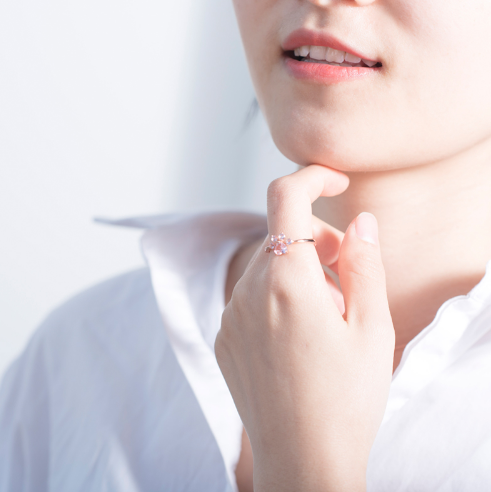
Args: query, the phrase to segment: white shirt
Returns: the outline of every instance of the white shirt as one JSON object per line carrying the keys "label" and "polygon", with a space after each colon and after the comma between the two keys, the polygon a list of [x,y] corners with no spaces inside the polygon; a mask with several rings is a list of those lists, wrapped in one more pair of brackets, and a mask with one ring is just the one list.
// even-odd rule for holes
{"label": "white shirt", "polygon": [[[109,280],[78,295],[53,312],[37,330],[23,353],[7,371],[0,388],[0,492],[145,492],[149,491],[236,492],[234,470],[240,453],[242,424],[214,357],[213,344],[220,325],[228,263],[240,245],[267,235],[266,217],[247,213],[215,213],[198,215],[177,214],[120,221],[116,224],[146,228],[141,245],[148,267]],[[371,452],[367,474],[369,492],[482,492],[491,490],[491,260],[482,279],[468,294],[450,299],[441,306],[433,322],[408,344],[393,378],[386,413]]]}

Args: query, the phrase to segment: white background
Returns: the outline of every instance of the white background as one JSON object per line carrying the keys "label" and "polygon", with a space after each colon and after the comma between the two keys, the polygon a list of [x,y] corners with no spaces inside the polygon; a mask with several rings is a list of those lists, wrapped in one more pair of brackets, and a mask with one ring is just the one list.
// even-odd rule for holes
{"label": "white background", "polygon": [[3,0],[0,4],[0,209],[1,213],[0,262],[0,376],[50,310],[79,291],[109,277],[143,265],[139,248],[139,231],[94,224],[94,216],[111,218],[208,209],[239,209],[265,213],[266,186],[274,177],[292,172],[297,168],[275,149],[261,114],[247,127],[243,126],[254,97],[230,0],[180,0],[175,2],[150,0],[87,0],[76,2],[64,0]]}

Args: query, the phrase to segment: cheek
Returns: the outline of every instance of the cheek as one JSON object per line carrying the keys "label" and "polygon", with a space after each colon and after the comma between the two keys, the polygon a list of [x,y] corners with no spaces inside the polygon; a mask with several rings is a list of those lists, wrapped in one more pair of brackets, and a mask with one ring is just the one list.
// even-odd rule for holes
{"label": "cheek", "polygon": [[430,2],[415,0],[411,5],[419,15],[406,16],[403,32],[404,43],[401,47],[401,60],[394,64],[394,87],[390,94],[396,113],[407,116],[404,126],[413,142],[414,151],[409,156],[415,160],[429,161],[449,157],[491,136],[491,32],[489,21],[491,17],[491,3],[487,0],[470,0],[464,3],[459,0],[434,0]]}
{"label": "cheek", "polygon": [[234,6],[248,65],[259,102],[263,99],[262,95],[271,80],[271,72],[281,52],[276,34],[282,17],[278,7],[282,3],[275,0],[234,0]]}

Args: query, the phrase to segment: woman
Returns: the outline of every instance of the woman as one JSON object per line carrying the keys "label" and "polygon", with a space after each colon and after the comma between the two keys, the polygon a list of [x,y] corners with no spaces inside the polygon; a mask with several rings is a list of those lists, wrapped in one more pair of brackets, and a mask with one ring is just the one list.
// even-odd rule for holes
{"label": "woman", "polygon": [[268,191],[268,219],[250,214],[175,215],[124,223],[148,228],[141,243],[149,268],[113,279],[81,295],[53,313],[6,375],[0,395],[0,490],[126,490],[249,490],[264,491],[486,491],[491,483],[491,398],[491,266],[491,230],[486,227],[491,214],[491,63],[490,3],[485,0],[462,2],[443,0],[235,0],[235,7],[257,96],[278,148],[303,169],[273,182]]}

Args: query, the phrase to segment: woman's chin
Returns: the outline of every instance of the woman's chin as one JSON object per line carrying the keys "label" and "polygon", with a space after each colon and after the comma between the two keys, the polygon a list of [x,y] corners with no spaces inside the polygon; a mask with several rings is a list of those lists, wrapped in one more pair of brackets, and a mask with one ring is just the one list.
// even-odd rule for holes
{"label": "woman's chin", "polygon": [[363,152],[358,149],[352,149],[345,145],[333,144],[325,144],[321,146],[307,145],[303,142],[291,139],[283,142],[274,140],[276,145],[282,154],[290,160],[301,166],[306,166],[312,164],[319,164],[343,172],[371,172],[387,170],[391,165],[384,165],[381,160],[375,161],[373,153],[369,153]]}

